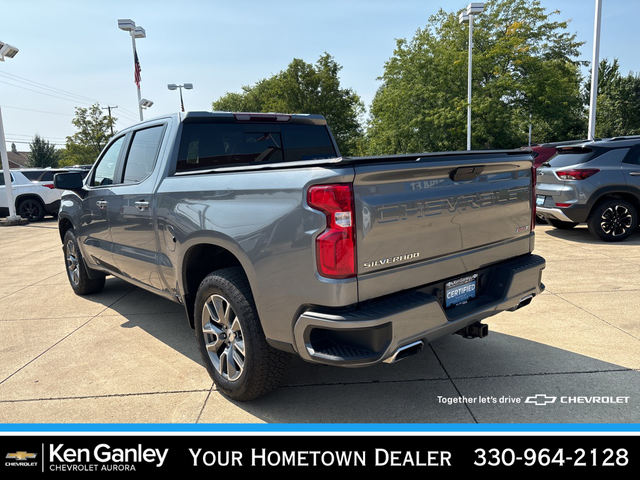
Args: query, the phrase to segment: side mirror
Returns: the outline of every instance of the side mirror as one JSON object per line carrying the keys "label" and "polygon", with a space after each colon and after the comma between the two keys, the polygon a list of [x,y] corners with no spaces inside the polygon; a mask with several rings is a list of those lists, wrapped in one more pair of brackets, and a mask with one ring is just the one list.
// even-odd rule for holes
{"label": "side mirror", "polygon": [[83,178],[81,174],[76,172],[70,172],[66,173],[59,173],[54,176],[54,187],[58,189],[67,190],[79,190],[83,188],[84,182]]}

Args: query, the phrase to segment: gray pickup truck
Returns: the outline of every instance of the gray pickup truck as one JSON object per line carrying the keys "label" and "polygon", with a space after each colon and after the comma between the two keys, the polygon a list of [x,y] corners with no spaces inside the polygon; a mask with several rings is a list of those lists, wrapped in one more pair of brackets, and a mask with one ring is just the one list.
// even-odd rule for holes
{"label": "gray pickup truck", "polygon": [[106,147],[85,179],[76,173],[57,174],[54,185],[64,190],[59,215],[59,228],[70,285],[79,296],[99,292],[105,285],[105,275],[113,275],[182,305],[195,332],[204,363],[221,393],[241,401],[255,399],[280,384],[293,353],[310,362],[349,367],[394,362],[419,351],[428,342],[454,332],[469,337],[485,336],[488,328],[480,321],[503,310],[513,311],[527,304],[545,288],[540,281],[545,259],[534,254],[535,196],[531,153],[520,151],[475,151],[350,158],[341,156],[324,118],[316,115],[246,114],[194,112],[149,120],[118,133]]}

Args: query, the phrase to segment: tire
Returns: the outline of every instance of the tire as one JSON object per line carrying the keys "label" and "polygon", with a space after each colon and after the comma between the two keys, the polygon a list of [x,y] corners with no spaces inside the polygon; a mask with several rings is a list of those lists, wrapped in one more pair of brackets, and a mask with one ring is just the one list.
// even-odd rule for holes
{"label": "tire", "polygon": [[638,215],[634,206],[630,203],[621,199],[611,199],[598,204],[592,211],[587,221],[589,231],[594,235],[605,241],[613,242],[622,241],[629,237],[635,230],[638,225]]}
{"label": "tire", "polygon": [[201,283],[196,296],[194,313],[196,335],[200,351],[207,370],[220,392],[230,398],[240,401],[250,401],[266,394],[279,386],[287,372],[291,358],[290,354],[273,348],[267,342],[259,320],[250,288],[244,272],[238,267],[220,269],[208,275]]}
{"label": "tire", "polygon": [[26,219],[30,222],[36,222],[40,221],[44,218],[45,214],[45,210],[44,206],[40,200],[35,198],[27,198],[29,199],[22,200],[18,206],[18,213],[21,217]]}
{"label": "tire", "polygon": [[578,225],[578,223],[560,221],[555,219],[547,218],[547,222],[555,228],[560,229],[566,230],[571,229]]}
{"label": "tire", "polygon": [[63,247],[67,276],[74,292],[79,295],[87,295],[100,292],[104,288],[105,282],[105,277],[103,276],[93,279],[88,276],[87,271],[82,256],[78,247],[78,243],[73,229],[69,229],[65,234],[63,242]]}

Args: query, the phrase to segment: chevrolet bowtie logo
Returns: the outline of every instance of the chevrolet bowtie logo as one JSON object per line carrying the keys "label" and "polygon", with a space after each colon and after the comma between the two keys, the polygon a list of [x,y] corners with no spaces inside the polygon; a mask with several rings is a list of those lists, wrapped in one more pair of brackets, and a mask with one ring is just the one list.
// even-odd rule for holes
{"label": "chevrolet bowtie logo", "polygon": [[548,396],[545,394],[537,394],[537,395],[529,397],[528,396],[524,403],[531,403],[537,405],[545,405],[551,403],[555,403],[557,397]]}
{"label": "chevrolet bowtie logo", "polygon": [[21,460],[31,459],[36,457],[36,453],[29,453],[22,451],[18,451],[20,452],[11,453],[7,454],[6,458],[8,459]]}

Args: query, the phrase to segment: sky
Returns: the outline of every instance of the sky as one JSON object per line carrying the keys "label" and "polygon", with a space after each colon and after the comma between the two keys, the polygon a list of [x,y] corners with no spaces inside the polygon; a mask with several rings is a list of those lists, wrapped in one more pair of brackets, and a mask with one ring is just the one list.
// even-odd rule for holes
{"label": "sky", "polygon": [[[245,0],[240,1],[204,0],[167,1],[163,0],[1,0],[0,40],[20,49],[15,58],[0,62],[0,106],[8,150],[14,142],[19,151],[29,151],[29,144],[36,134],[60,147],[75,130],[72,121],[76,107],[88,107],[95,103],[116,108],[111,112],[117,118],[116,129],[120,130],[139,121],[136,87],[134,83],[132,42],[129,34],[119,29],[117,19],[130,18],[146,30],[146,38],[137,40],[136,45],[142,71],[141,96],[155,103],[143,112],[146,119],[180,110],[179,92],[167,90],[167,84],[193,83],[193,90],[182,90],[186,110],[211,110],[211,103],[227,92],[238,92],[241,88],[284,70],[295,57],[314,64],[326,51],[343,67],[340,73],[341,86],[354,89],[368,107],[379,86],[385,63],[393,54],[397,39],[411,39],[417,30],[427,25],[429,16],[442,9],[450,13],[464,8],[469,1],[435,0]],[[640,38],[636,26],[640,11],[640,0],[602,0],[602,19],[600,58],[618,59],[621,73],[640,72]],[[548,12],[559,10],[556,20],[570,20],[568,31],[584,42],[579,59],[590,61],[592,57],[594,22],[596,0],[540,0]]]}

